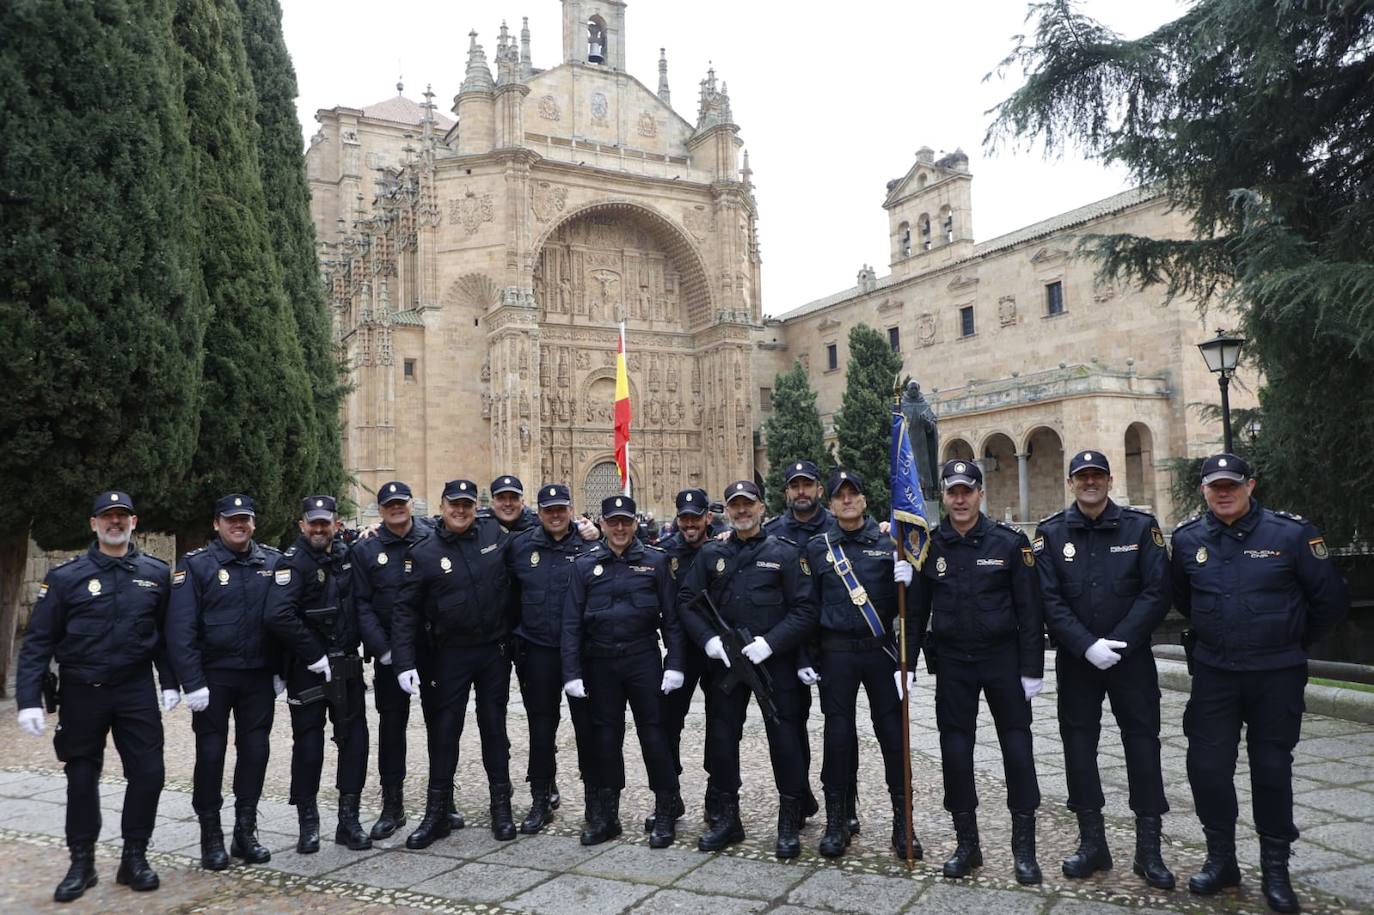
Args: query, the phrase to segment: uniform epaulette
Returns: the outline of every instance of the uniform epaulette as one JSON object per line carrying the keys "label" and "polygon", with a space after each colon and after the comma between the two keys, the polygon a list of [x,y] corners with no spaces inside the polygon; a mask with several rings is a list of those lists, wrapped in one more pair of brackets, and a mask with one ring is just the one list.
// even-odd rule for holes
{"label": "uniform epaulette", "polygon": [[50,571],[55,571],[75,562],[80,559],[86,554],[80,553],[63,561],[50,569]]}
{"label": "uniform epaulette", "polygon": [[1180,522],[1175,526],[1174,531],[1176,532],[1189,525],[1198,521],[1202,518],[1202,514],[1196,514]]}
{"label": "uniform epaulette", "polygon": [[1014,524],[1003,520],[997,520],[995,525],[1019,534],[1021,533],[1021,529]]}
{"label": "uniform epaulette", "polygon": [[1154,518],[1154,516],[1151,512],[1130,506],[1123,505],[1121,508],[1123,512],[1127,512],[1147,518]]}
{"label": "uniform epaulette", "polygon": [[140,557],[152,560],[157,563],[163,566],[170,567],[170,564],[165,560],[155,555],[144,552],[140,552]]}
{"label": "uniform epaulette", "polygon": [[1037,523],[1037,525],[1042,525],[1048,522],[1061,517],[1065,515],[1065,509],[1061,509],[1040,519]]}
{"label": "uniform epaulette", "polygon": [[1269,510],[1275,515],[1300,524],[1308,524],[1307,520],[1300,515],[1281,510]]}
{"label": "uniform epaulette", "polygon": [[276,547],[264,544],[258,544],[262,549],[267,552],[278,553],[282,553],[282,551]]}
{"label": "uniform epaulette", "polygon": [[282,554],[287,557],[291,557],[295,555],[297,551],[297,546],[291,546]]}
{"label": "uniform epaulette", "polygon": [[786,544],[800,548],[801,544],[799,544],[794,540],[788,537],[781,535],[771,535],[776,539]]}
{"label": "uniform epaulette", "polygon": [[186,551],[183,558],[189,558],[206,552],[207,548],[203,546],[187,552]]}

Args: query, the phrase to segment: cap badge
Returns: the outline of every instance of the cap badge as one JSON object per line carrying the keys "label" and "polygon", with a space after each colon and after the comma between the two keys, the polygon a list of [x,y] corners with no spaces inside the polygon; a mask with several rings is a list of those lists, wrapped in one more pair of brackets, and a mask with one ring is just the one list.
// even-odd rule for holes
{"label": "cap badge", "polygon": [[736,489],[737,491],[741,491],[745,488],[743,483],[740,483],[736,485]]}
{"label": "cap badge", "polygon": [[92,595],[97,595],[101,593],[102,587],[101,582],[97,579],[94,578],[89,581],[87,586],[88,592]]}
{"label": "cap badge", "polygon": [[1221,458],[1218,462],[1218,467],[1228,467],[1228,462],[1225,458]]}
{"label": "cap badge", "polygon": [[241,507],[243,503],[241,498],[234,498],[234,505],[237,507]]}
{"label": "cap badge", "polygon": [[118,493],[112,493],[110,496],[110,502],[119,502],[120,498]]}
{"label": "cap badge", "polygon": [[839,475],[840,480],[841,479],[847,479],[847,473],[843,471],[841,471]]}
{"label": "cap badge", "polygon": [[316,507],[319,508],[323,506],[323,500],[321,499],[317,499],[315,503]]}
{"label": "cap badge", "polygon": [[467,487],[466,483],[460,483],[459,487],[460,491],[465,491]]}
{"label": "cap badge", "polygon": [[530,563],[531,567],[538,567],[540,560],[540,553],[536,550],[531,553],[530,558]]}
{"label": "cap badge", "polygon": [[954,471],[961,474],[966,471],[966,465],[961,462],[954,464]]}
{"label": "cap badge", "polygon": [[506,478],[503,478],[503,483],[506,484],[510,484],[512,479],[508,477],[504,477]]}
{"label": "cap badge", "polygon": [[1071,542],[1066,542],[1062,549],[1063,558],[1067,561],[1072,561],[1076,555],[1076,546]]}
{"label": "cap badge", "polygon": [[623,499],[616,498],[614,505],[618,508],[623,506]]}
{"label": "cap badge", "polygon": [[937,557],[936,566],[937,572],[942,575],[947,571],[947,562],[944,556]]}
{"label": "cap badge", "polygon": [[1089,461],[1093,459],[1093,456],[1091,452],[1085,452],[1081,458],[1085,461]]}
{"label": "cap badge", "polygon": [[217,574],[217,578],[220,585],[224,586],[229,584],[230,579],[230,575],[227,569],[220,569]]}
{"label": "cap badge", "polygon": [[388,555],[384,552],[378,554],[377,559],[377,565],[386,565],[389,561]]}
{"label": "cap badge", "polygon": [[389,487],[389,492],[393,493],[397,491],[396,489],[396,485],[394,484],[390,484]]}
{"label": "cap badge", "polygon": [[693,494],[687,493],[685,496],[684,501],[689,503],[693,501]]}
{"label": "cap badge", "polygon": [[547,494],[550,498],[556,495],[556,490],[554,487],[550,487]]}
{"label": "cap badge", "polygon": [[1200,546],[1195,555],[1195,559],[1198,564],[1205,564],[1208,559],[1208,552],[1206,546]]}
{"label": "cap badge", "polygon": [[601,576],[604,572],[604,568],[601,564],[597,564],[592,570],[594,576]]}
{"label": "cap badge", "polygon": [[801,463],[797,463],[795,466],[796,471],[797,470],[801,470],[803,469],[803,465]]}
{"label": "cap badge", "polygon": [[443,572],[447,573],[451,571],[452,564],[449,558],[445,556],[446,557],[441,557],[440,563],[440,567]]}

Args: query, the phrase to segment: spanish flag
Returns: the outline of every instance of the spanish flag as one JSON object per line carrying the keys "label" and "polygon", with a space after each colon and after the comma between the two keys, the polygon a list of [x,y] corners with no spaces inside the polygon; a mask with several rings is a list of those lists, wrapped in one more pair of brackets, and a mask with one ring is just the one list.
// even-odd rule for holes
{"label": "spanish flag", "polygon": [[625,349],[625,322],[621,322],[619,328],[619,337],[616,363],[614,417],[614,454],[624,496],[632,496],[629,469],[629,450],[631,411]]}

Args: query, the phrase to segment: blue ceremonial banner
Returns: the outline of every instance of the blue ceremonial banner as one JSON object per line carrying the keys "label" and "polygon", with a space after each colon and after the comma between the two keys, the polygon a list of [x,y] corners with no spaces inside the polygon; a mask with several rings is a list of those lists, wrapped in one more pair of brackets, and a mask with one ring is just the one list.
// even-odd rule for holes
{"label": "blue ceremonial banner", "polygon": [[925,516],[924,500],[918,468],[913,455],[906,419],[899,408],[894,407],[892,414],[890,459],[891,493],[892,506],[890,522],[890,534],[901,558],[911,562],[917,569],[921,568],[927,553],[929,542],[929,524]]}

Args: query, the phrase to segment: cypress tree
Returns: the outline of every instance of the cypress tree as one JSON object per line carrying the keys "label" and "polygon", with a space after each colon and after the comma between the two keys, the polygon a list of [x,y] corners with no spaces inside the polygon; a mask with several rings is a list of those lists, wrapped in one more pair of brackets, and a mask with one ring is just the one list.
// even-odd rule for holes
{"label": "cypress tree", "polygon": [[180,495],[177,484],[191,462],[198,419],[195,395],[205,317],[192,280],[194,260],[189,148],[172,27],[172,0],[98,3],[11,0],[0,7],[0,101],[0,316],[0,385],[7,398],[0,425],[0,691],[7,675],[29,534],[45,549],[77,548],[89,540],[90,497],[105,488],[123,488],[135,497],[143,529],[156,528]]}
{"label": "cypress tree", "polygon": [[296,476],[294,488],[306,494],[323,492],[341,496],[345,481],[342,461],[340,404],[343,393],[340,356],[333,342],[330,316],[316,254],[316,241],[295,99],[298,94],[296,77],[283,35],[279,0],[238,0],[247,58],[257,98],[258,157],[265,197],[270,203],[267,220],[274,252],[281,268],[282,288],[291,308],[312,389],[313,420],[291,443],[287,470]]}
{"label": "cypress tree", "polygon": [[861,323],[850,329],[849,336],[849,360],[846,369],[846,389],[835,422],[842,466],[858,471],[864,477],[869,514],[880,520],[887,519],[890,509],[889,453],[891,434],[891,413],[895,380],[902,367],[901,357],[878,331]]}
{"label": "cypress tree", "polygon": [[175,35],[183,54],[186,105],[197,180],[201,287],[214,315],[205,335],[200,427],[185,503],[176,523],[180,549],[206,540],[214,498],[228,491],[247,491],[257,502],[258,539],[270,543],[283,537],[297,512],[296,499],[305,494],[295,466],[302,434],[309,436],[314,417],[309,378],[273,245],[259,163],[256,95],[245,53],[240,15],[235,0],[178,0]]}
{"label": "cypress tree", "polygon": [[765,478],[766,496],[770,513],[780,513],[785,510],[783,471],[788,463],[800,460],[811,460],[821,468],[827,465],[823,428],[816,405],[817,394],[811,387],[805,370],[799,361],[794,361],[792,368],[776,376],[772,397],[773,411],[764,426],[769,468]]}

